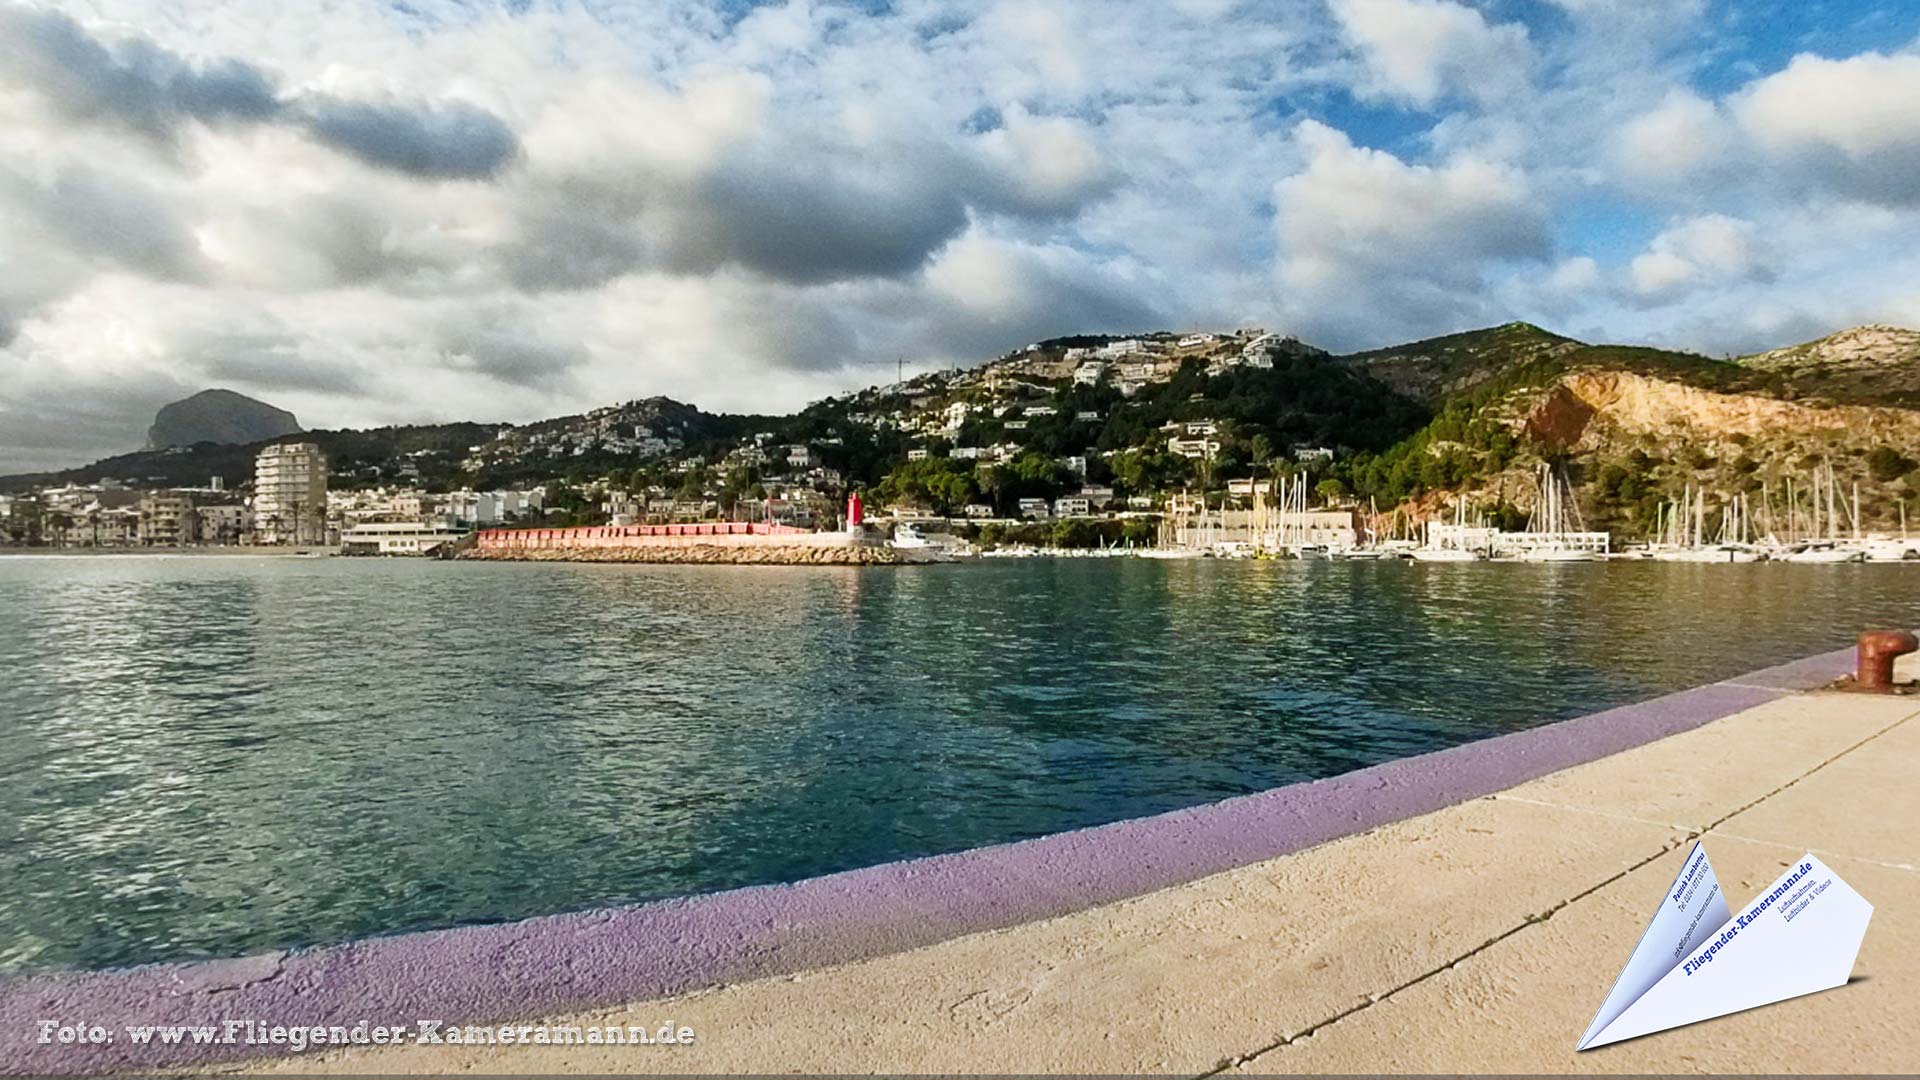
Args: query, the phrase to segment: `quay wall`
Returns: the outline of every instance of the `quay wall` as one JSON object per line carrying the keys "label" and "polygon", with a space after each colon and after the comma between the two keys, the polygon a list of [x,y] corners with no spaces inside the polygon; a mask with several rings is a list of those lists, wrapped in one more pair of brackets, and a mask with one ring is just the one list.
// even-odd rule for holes
{"label": "quay wall", "polygon": [[703,523],[682,525],[641,525],[482,530],[459,558],[481,560],[633,562],[793,565],[893,565],[917,560],[862,535],[839,532],[819,532],[763,523]]}

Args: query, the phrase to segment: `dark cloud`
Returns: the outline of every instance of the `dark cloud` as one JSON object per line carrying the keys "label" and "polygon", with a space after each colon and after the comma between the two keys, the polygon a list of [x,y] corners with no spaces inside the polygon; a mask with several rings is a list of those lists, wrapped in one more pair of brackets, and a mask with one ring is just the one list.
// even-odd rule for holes
{"label": "dark cloud", "polygon": [[439,336],[439,345],[447,365],[454,370],[472,372],[509,385],[532,389],[552,390],[570,384],[572,370],[589,362],[589,352],[577,341],[547,336],[525,325],[527,316],[522,312],[490,311],[471,316],[469,322],[455,321],[443,328]]}
{"label": "dark cloud", "polygon": [[104,456],[138,450],[159,406],[196,391],[173,376],[145,373],[98,381],[36,384],[31,392],[24,392],[16,379],[0,379],[0,467],[8,472],[69,467]]}
{"label": "dark cloud", "polygon": [[519,239],[497,252],[507,278],[528,290],[591,288],[628,273],[656,269],[694,276],[737,268],[780,282],[805,286],[862,279],[902,279],[919,271],[933,254],[968,226],[967,184],[977,177],[944,155],[900,156],[884,161],[790,146],[765,146],[735,155],[706,177],[692,181],[645,175],[566,179],[553,184],[520,212]]}
{"label": "dark cloud", "polygon": [[729,263],[785,281],[807,284],[864,277],[900,277],[920,269],[935,250],[967,227],[967,208],[956,192],[941,189],[931,177],[901,170],[884,171],[824,164],[758,162],[724,172],[702,191],[699,204],[689,207],[670,249],[669,263],[676,269],[701,272]]}
{"label": "dark cloud", "polygon": [[0,3],[0,54],[8,57],[0,81],[33,88],[61,115],[80,120],[116,122],[158,139],[171,139],[182,121],[289,124],[307,131],[316,141],[372,165],[419,177],[449,179],[483,179],[493,176],[519,153],[518,139],[502,120],[485,110],[468,104],[367,103],[326,96],[282,99],[268,73],[231,57],[197,65],[142,38],[105,45],[68,15]]}
{"label": "dark cloud", "polygon": [[282,391],[348,395],[366,392],[368,385],[361,371],[338,361],[312,358],[304,354],[297,339],[288,333],[231,333],[201,339],[179,350],[183,360],[195,364],[208,383],[238,383],[251,393],[270,394]]}
{"label": "dark cloud", "polygon": [[305,101],[301,108],[303,124],[317,141],[373,165],[425,178],[446,179],[484,179],[495,175],[519,154],[519,141],[501,119],[482,109],[461,103],[426,106],[384,105],[327,98]]}
{"label": "dark cloud", "polygon": [[110,50],[65,13],[0,4],[0,53],[9,59],[0,69],[0,80],[33,87],[61,114],[81,120],[113,120],[154,137],[169,138],[181,119],[265,121],[281,109],[270,78],[251,66],[233,59],[197,66],[145,40],[133,40]]}
{"label": "dark cloud", "polygon": [[24,179],[0,170],[0,195],[20,212],[31,214],[45,233],[59,238],[70,253],[92,259],[102,259],[159,280],[195,282],[203,279],[207,267],[189,227],[159,193],[133,177],[108,175],[83,166],[63,170],[46,189],[30,186]]}
{"label": "dark cloud", "polygon": [[582,199],[559,198],[530,205],[519,216],[519,238],[504,245],[495,255],[505,276],[516,288],[534,292],[593,288],[643,267],[648,260],[647,247],[639,238],[637,226],[629,219],[594,212],[605,204],[588,192]]}

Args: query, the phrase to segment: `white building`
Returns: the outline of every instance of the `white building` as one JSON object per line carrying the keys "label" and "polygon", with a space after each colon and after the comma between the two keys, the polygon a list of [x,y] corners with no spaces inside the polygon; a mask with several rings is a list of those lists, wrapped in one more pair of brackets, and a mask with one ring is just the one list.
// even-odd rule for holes
{"label": "white building", "polygon": [[1203,437],[1185,439],[1175,436],[1168,439],[1168,451],[1180,456],[1192,459],[1210,458],[1217,454],[1221,448],[1221,442]]}
{"label": "white building", "polygon": [[1058,517],[1086,516],[1091,513],[1091,504],[1087,498],[1077,497],[1062,497],[1055,500],[1053,507],[1054,514]]}
{"label": "white building", "polygon": [[1087,361],[1079,364],[1074,370],[1073,374],[1074,382],[1079,385],[1096,385],[1108,370],[1108,366],[1105,362],[1093,361]]}
{"label": "white building", "polygon": [[541,492],[512,490],[480,492],[465,490],[446,495],[443,505],[445,515],[457,521],[477,526],[491,526],[518,519],[539,511],[541,504]]}
{"label": "white building", "polygon": [[930,456],[930,450],[923,448],[914,448],[907,451],[907,460],[914,461],[927,460]]}
{"label": "white building", "polygon": [[1018,501],[1018,508],[1020,515],[1025,518],[1043,518],[1048,516],[1048,501],[1042,498],[1023,498]]}
{"label": "white building", "polygon": [[357,525],[341,533],[341,553],[345,555],[390,555],[421,556],[437,554],[443,547],[457,542],[467,534],[465,529],[452,526],[412,522],[383,522]]}
{"label": "white building", "polygon": [[253,506],[256,542],[271,545],[287,544],[298,545],[322,544],[326,539],[327,463],[317,443],[286,443],[265,447],[256,458]]}

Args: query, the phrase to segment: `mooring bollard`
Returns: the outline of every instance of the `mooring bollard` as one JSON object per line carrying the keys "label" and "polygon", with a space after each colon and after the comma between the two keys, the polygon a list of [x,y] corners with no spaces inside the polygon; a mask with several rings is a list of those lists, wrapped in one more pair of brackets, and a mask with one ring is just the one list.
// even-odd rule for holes
{"label": "mooring bollard", "polygon": [[1912,632],[1896,630],[1877,630],[1860,633],[1857,643],[1856,688],[1863,691],[1881,693],[1891,693],[1893,689],[1893,665],[1896,657],[1920,650],[1920,640]]}

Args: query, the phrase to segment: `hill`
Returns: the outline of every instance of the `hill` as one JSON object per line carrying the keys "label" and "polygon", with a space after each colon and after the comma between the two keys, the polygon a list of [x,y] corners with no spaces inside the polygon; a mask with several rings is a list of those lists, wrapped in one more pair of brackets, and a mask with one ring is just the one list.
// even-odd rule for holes
{"label": "hill", "polygon": [[1543,459],[1565,467],[1590,521],[1632,535],[1650,529],[1662,504],[1691,486],[1717,505],[1735,494],[1778,502],[1790,481],[1804,487],[1815,467],[1831,466],[1843,487],[1860,489],[1863,526],[1891,527],[1900,520],[1903,505],[1920,493],[1920,410],[1920,335],[1887,327],[1865,327],[1729,363],[1694,354],[1627,346],[1554,345],[1543,349],[1534,335],[1520,335],[1515,349],[1505,352],[1489,330],[1461,336],[1471,349],[1469,390],[1442,394],[1434,421],[1381,455],[1346,464],[1352,487],[1387,506],[1409,501],[1423,507],[1464,499],[1476,508],[1526,508],[1533,498],[1532,468]]}
{"label": "hill", "polygon": [[1435,405],[1469,392],[1490,379],[1510,375],[1517,369],[1539,362],[1555,360],[1584,347],[1582,343],[1521,321],[1343,356],[1341,360],[1406,395]]}
{"label": "hill", "polygon": [[1840,402],[1896,404],[1920,408],[1920,332],[1883,325],[1868,325],[1849,329],[1814,341],[1740,358],[1735,362],[1744,367],[1777,376],[1798,395]]}
{"label": "hill", "polygon": [[[1120,497],[1186,491],[1224,497],[1229,480],[1305,468],[1321,493],[1421,513],[1457,500],[1512,516],[1530,504],[1533,471],[1542,460],[1565,466],[1589,520],[1630,535],[1647,530],[1663,502],[1692,487],[1718,503],[1736,494],[1776,497],[1788,482],[1830,465],[1842,485],[1859,484],[1867,522],[1893,523],[1920,490],[1920,333],[1870,326],[1735,361],[1648,347],[1591,344],[1518,322],[1342,356],[1263,331],[1079,335],[1042,341],[971,368],[936,371],[818,401],[788,416],[719,415],[659,396],[522,425],[454,424],[304,433],[330,456],[335,486],[493,487],[553,482],[659,505],[729,512],[740,500],[783,499],[833,503],[848,487],[867,489],[877,500],[952,512],[982,502],[1007,515],[1024,499],[1061,497],[1086,484],[1111,486]],[[219,475],[232,487],[249,479],[258,441],[240,445],[209,443],[125,455],[64,472],[0,479],[0,491],[110,477],[139,486],[198,484]],[[599,504],[581,498],[572,503],[583,516]]]}
{"label": "hill", "polygon": [[227,444],[249,444],[303,431],[294,414],[234,391],[216,388],[202,391],[182,400],[165,405],[158,412],[147,436],[147,449],[160,450],[204,443]]}

